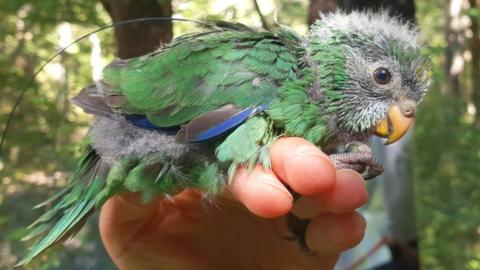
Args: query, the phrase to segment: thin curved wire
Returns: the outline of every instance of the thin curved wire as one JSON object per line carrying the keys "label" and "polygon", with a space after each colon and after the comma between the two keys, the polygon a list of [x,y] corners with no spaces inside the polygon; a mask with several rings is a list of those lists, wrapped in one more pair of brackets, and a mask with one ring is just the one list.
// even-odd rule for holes
{"label": "thin curved wire", "polygon": [[57,57],[63,53],[69,48],[75,44],[85,39],[94,34],[107,29],[132,23],[138,23],[158,21],[175,21],[190,22],[203,25],[207,25],[215,28],[215,25],[205,21],[201,21],[188,19],[179,18],[157,17],[147,17],[141,18],[127,20],[103,26],[95,30],[76,39],[58,51],[53,55],[38,68],[34,73],[32,77],[25,88],[21,92],[14,105],[7,119],[6,125],[3,131],[2,136],[0,142],[0,158],[9,128],[10,127],[16,110],[23,98],[26,92],[31,86],[40,72],[52,61]]}

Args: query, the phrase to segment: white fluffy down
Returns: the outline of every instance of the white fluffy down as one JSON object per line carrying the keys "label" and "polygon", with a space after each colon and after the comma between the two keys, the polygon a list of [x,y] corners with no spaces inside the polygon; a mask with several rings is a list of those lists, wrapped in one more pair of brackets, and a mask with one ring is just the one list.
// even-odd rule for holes
{"label": "white fluffy down", "polygon": [[179,157],[186,152],[187,146],[175,143],[175,136],[163,134],[159,132],[138,128],[129,123],[122,117],[109,118],[97,116],[90,131],[90,135],[93,147],[100,155],[105,162],[112,164],[120,158],[126,156],[142,157],[154,153],[164,156],[170,157],[174,159]]}
{"label": "white fluffy down", "polygon": [[320,18],[312,27],[309,33],[310,38],[315,37],[320,40],[328,40],[334,36],[335,32],[354,33],[369,35],[376,37],[389,37],[403,42],[413,48],[419,48],[418,40],[419,38],[418,31],[413,25],[403,22],[397,17],[392,16],[388,14],[388,9],[381,12],[365,11],[354,11],[348,14],[343,11],[339,11],[327,14],[320,14]]}

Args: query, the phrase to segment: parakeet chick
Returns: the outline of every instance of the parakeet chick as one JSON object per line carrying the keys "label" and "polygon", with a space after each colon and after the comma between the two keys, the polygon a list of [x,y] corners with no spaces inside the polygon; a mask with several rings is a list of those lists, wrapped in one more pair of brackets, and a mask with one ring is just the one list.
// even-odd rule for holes
{"label": "parakeet chick", "polygon": [[223,22],[212,23],[204,32],[182,35],[164,47],[147,55],[127,60],[117,60],[105,67],[101,80],[83,89],[73,101],[88,113],[95,114],[96,118],[87,136],[84,154],[65,189],[41,205],[55,205],[32,224],[32,231],[25,239],[40,238],[19,264],[26,264],[50,247],[63,241],[77,232],[88,217],[113,195],[124,192],[141,192],[145,201],[166,194],[173,194],[186,188],[199,188],[210,194],[220,193],[239,166],[253,167],[257,163],[270,168],[269,147],[280,136],[301,136],[317,145],[325,151],[335,145],[347,144],[347,153],[333,153],[330,157],[338,168],[351,168],[364,173],[367,178],[380,174],[383,170],[363,142],[372,134],[386,138],[388,144],[399,140],[411,126],[417,108],[429,85],[429,60],[421,56],[416,29],[384,13],[356,12],[348,14],[338,12],[321,16],[304,37],[283,26],[272,32],[256,31],[243,25]]}

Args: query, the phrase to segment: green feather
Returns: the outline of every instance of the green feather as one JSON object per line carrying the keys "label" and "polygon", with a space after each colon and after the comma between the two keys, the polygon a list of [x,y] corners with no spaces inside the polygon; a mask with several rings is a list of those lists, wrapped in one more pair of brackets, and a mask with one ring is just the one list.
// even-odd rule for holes
{"label": "green feather", "polygon": [[[128,103],[122,111],[145,114],[152,123],[160,127],[176,126],[185,123],[202,114],[229,104],[242,108],[266,103],[274,97],[275,91],[284,81],[294,78],[297,67],[296,58],[285,45],[281,45],[282,35],[266,32],[255,32],[247,28],[232,28],[200,34],[193,34],[180,37],[168,46],[146,56],[133,59],[122,65],[110,65],[105,68],[103,76],[104,82],[126,97]],[[262,84],[259,88],[253,81],[258,78]],[[170,108],[175,108],[173,112],[165,113]]]}
{"label": "green feather", "polygon": [[309,86],[313,84],[312,70],[307,68],[303,70],[298,80],[287,82],[279,89],[277,98],[272,103],[266,112],[274,122],[275,126],[280,127],[284,129],[284,135],[291,136],[302,136],[314,143],[318,144],[322,140],[327,137],[326,130],[326,124],[323,118],[318,115],[321,111],[320,104],[316,103],[309,98],[305,90]]}
{"label": "green feather", "polygon": [[126,180],[128,174],[131,169],[138,165],[138,161],[136,158],[126,157],[116,162],[109,171],[105,181],[106,183],[105,188],[102,189],[96,197],[96,208],[100,208],[106,200],[115,194],[119,193],[123,190],[124,186],[125,178]]}
{"label": "green feather", "polygon": [[193,174],[192,177],[196,177],[192,179],[198,179],[193,187],[199,188],[204,191],[208,194],[217,194],[222,191],[225,186],[225,183],[222,178],[222,174],[220,169],[217,164],[204,164],[196,168],[196,172],[192,170]]}
{"label": "green feather", "polygon": [[[265,118],[257,116],[248,120],[229,135],[216,149],[216,155],[219,161],[225,163],[231,163],[234,168],[240,165],[245,165],[251,168],[258,161],[260,150],[264,141],[271,136],[271,126]],[[229,180],[233,175],[234,169],[229,169]]]}
{"label": "green feather", "polygon": [[39,241],[34,244],[30,250],[17,265],[23,265],[28,263],[47,249],[55,244],[64,240],[76,232],[78,227],[83,224],[85,218],[89,216],[95,208],[95,197],[104,186],[105,171],[101,168],[99,159],[95,152],[91,147],[87,146],[85,153],[76,171],[70,180],[70,193],[64,192],[57,205],[32,224],[32,231],[24,238],[27,240],[36,237],[42,237]]}

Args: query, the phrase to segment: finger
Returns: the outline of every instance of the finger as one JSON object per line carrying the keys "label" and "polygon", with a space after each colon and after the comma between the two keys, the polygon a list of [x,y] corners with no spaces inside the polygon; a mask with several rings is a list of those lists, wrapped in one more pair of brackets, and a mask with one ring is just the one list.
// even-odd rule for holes
{"label": "finger", "polygon": [[325,214],[312,219],[307,228],[306,235],[306,242],[309,247],[320,255],[327,256],[337,255],[341,252],[357,245],[363,238],[366,226],[364,218],[356,212],[349,212],[351,213],[339,214]]}
{"label": "finger", "polygon": [[279,178],[294,190],[302,195],[311,195],[330,190],[335,185],[335,167],[327,155],[322,152],[313,144],[301,138],[279,138],[272,146],[270,153],[272,168]]}
{"label": "finger", "polygon": [[365,204],[368,199],[368,195],[364,181],[361,175],[352,170],[346,169],[341,169],[336,172],[336,182],[334,188],[329,192],[319,194],[307,197],[305,196],[296,201],[292,211],[292,213],[298,217],[305,219],[312,218],[320,214],[327,213],[344,213],[351,212]]}
{"label": "finger", "polygon": [[272,171],[267,171],[262,167],[257,165],[250,174],[246,168],[239,169],[231,183],[230,188],[233,196],[253,213],[259,216],[267,218],[282,216],[289,212],[292,206],[293,198],[291,194],[275,175]]}

